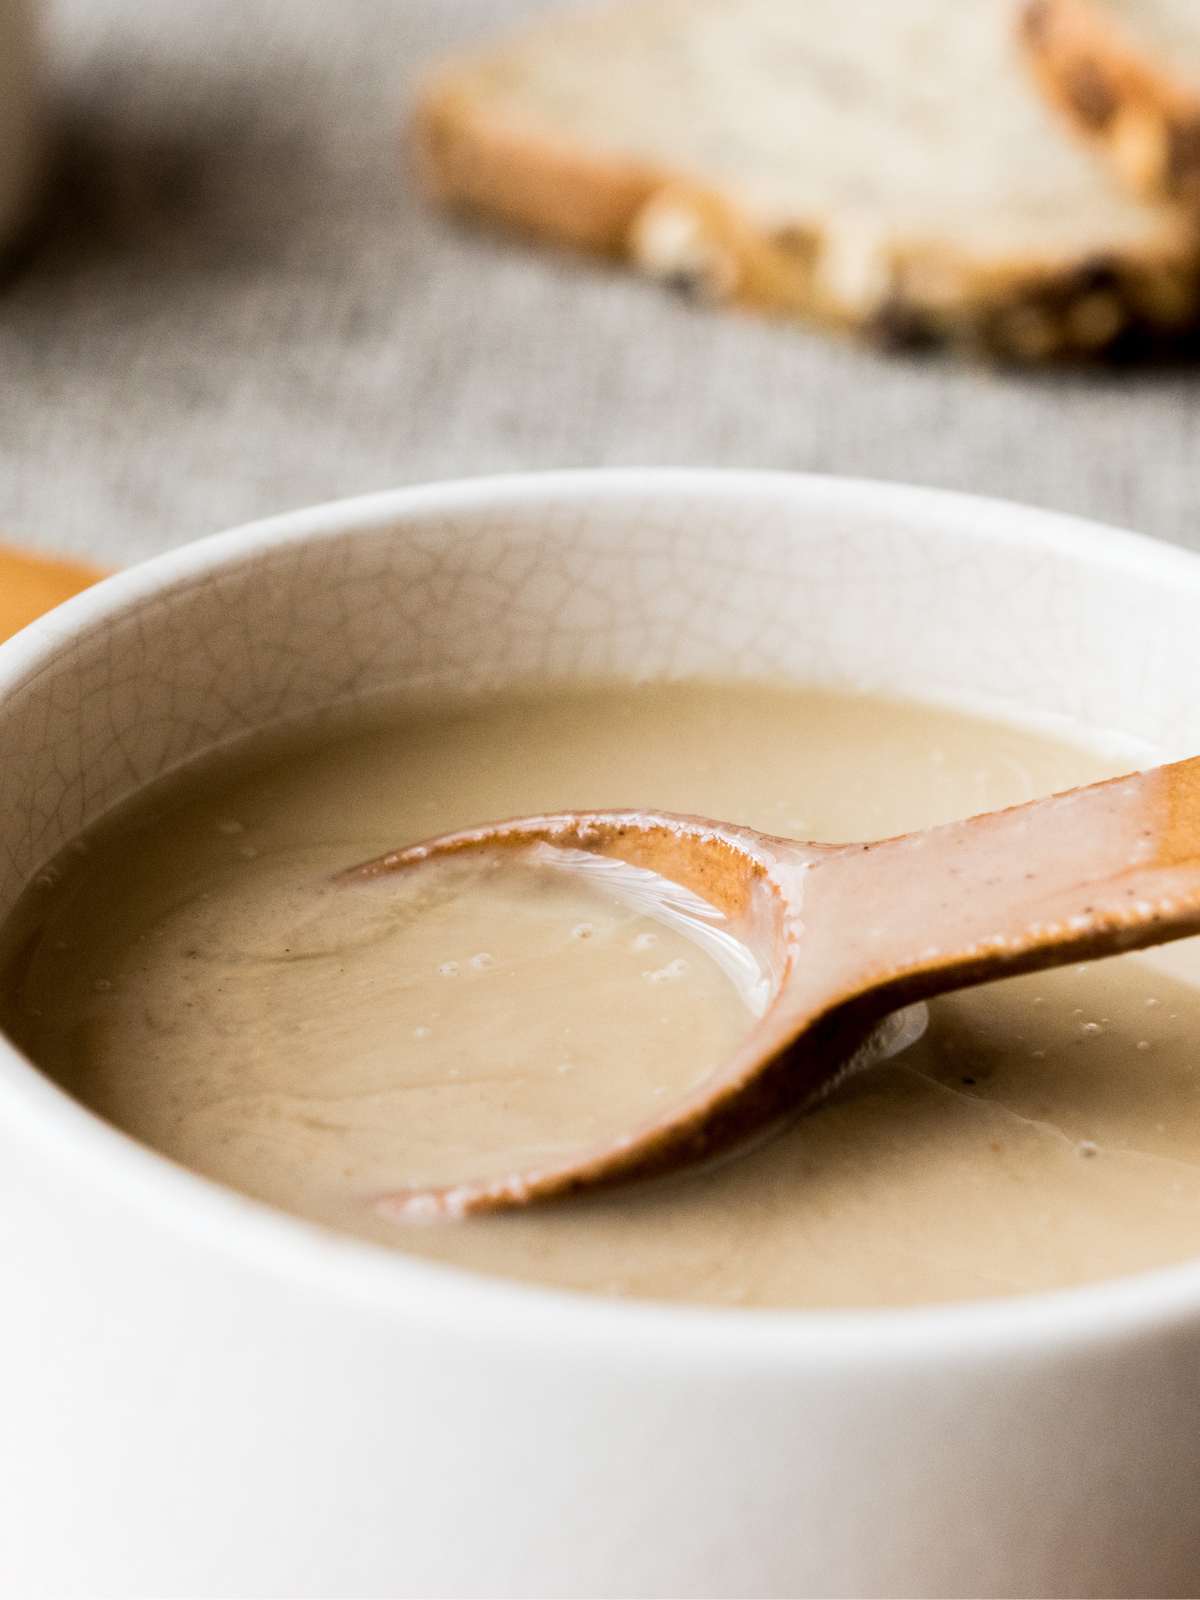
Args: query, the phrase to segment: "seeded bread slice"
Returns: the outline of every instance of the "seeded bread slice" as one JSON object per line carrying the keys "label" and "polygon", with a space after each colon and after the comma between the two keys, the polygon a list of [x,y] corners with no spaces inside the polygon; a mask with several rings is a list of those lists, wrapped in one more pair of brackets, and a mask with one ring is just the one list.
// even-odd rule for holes
{"label": "seeded bread slice", "polygon": [[1134,330],[1177,328],[1194,320],[1200,299],[1197,223],[1127,196],[1068,138],[1028,81],[1010,0],[626,0],[599,10],[571,9],[480,58],[448,64],[424,89],[415,122],[420,164],[433,194],[559,240],[631,259],[652,275],[700,294],[893,336],[944,336],[1027,360],[1103,351]]}
{"label": "seeded bread slice", "polygon": [[1166,199],[1200,212],[1200,0],[1022,0],[1022,35],[1037,77],[1048,96],[1068,117],[1077,131],[1104,152],[1117,176],[1136,192],[1153,199]]}

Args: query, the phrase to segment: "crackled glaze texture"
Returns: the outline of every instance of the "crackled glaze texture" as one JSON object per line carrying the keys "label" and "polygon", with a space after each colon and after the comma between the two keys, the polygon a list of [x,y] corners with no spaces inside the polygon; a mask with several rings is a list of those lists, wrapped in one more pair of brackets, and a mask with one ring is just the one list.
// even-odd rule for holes
{"label": "crackled glaze texture", "polygon": [[[486,498],[467,486],[450,510],[413,495],[402,512],[362,503],[353,530],[303,543],[283,537],[217,571],[218,545],[196,547],[191,573],[131,612],[106,615],[6,690],[6,760],[0,772],[0,809],[11,821],[0,839],[0,915],[40,865],[112,805],[172,768],[255,728],[413,681],[470,692],[528,679],[583,679],[621,675],[778,677],[988,706],[1013,706],[1143,736],[1159,748],[1176,746],[1192,715],[1187,677],[1164,669],[1190,631],[1195,595],[1182,583],[1164,624],[1161,598],[1140,636],[1136,571],[1121,586],[1053,542],[1017,553],[1004,534],[1004,508],[973,507],[974,539],[959,555],[947,540],[946,523],[962,514],[954,499],[863,506],[831,483],[809,491],[803,516],[788,479],[716,480],[703,497],[668,476],[657,493],[615,479],[586,499],[569,479],[532,493],[517,480]],[[1086,676],[1062,668],[1072,653],[1095,663]]]}

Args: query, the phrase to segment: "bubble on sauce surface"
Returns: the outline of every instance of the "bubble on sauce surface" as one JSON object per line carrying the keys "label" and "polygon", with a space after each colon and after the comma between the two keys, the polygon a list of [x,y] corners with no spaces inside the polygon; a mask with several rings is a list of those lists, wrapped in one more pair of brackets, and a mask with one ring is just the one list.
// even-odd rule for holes
{"label": "bubble on sauce surface", "polygon": [[673,982],[686,976],[689,970],[688,962],[682,958],[675,958],[661,968],[643,972],[642,976],[651,983],[657,984]]}

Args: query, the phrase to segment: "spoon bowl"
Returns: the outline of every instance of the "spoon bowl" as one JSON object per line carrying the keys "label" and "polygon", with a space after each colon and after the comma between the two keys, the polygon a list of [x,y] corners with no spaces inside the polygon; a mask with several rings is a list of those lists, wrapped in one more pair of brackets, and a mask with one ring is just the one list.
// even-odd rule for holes
{"label": "spoon bowl", "polygon": [[341,874],[342,883],[380,877],[465,853],[548,849],[616,860],[678,886],[715,910],[758,966],[768,987],[762,1014],[727,1063],[686,1093],[614,1138],[548,1164],[484,1179],[398,1191],[384,1202],[384,1211],[405,1218],[494,1211],[655,1175],[710,1159],[831,1089],[861,1058],[864,1047],[887,1017],[917,1002],[981,982],[1152,945],[1200,932],[1200,758],[1142,772],[940,827],[870,843],[831,845],[797,841],[706,818],[648,811],[575,812],[529,817],[461,831],[382,856]]}

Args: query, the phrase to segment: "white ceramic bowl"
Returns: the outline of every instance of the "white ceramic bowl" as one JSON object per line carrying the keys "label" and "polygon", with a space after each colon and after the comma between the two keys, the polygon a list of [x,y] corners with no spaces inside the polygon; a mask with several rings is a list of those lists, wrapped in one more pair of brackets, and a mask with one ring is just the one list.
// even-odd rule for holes
{"label": "white ceramic bowl", "polygon": [[[1193,1593],[1200,1574],[1200,1262],[1068,1293],[921,1310],[856,1314],[746,1313],[607,1302],[473,1278],[319,1232],[181,1171],[91,1117],[5,1047],[0,1048],[0,1431],[0,1585],[13,1594],[399,1595],[1171,1595]],[[0,917],[49,856],[107,807],[169,768],[244,730],[418,676],[473,687],[534,675],[767,674],[1015,709],[1141,736],[1170,752],[1200,748],[1200,559],[1064,517],[924,491],[788,476],[634,472],[521,478],[403,491],[278,518],[175,552],[100,585],[0,649]]]}

